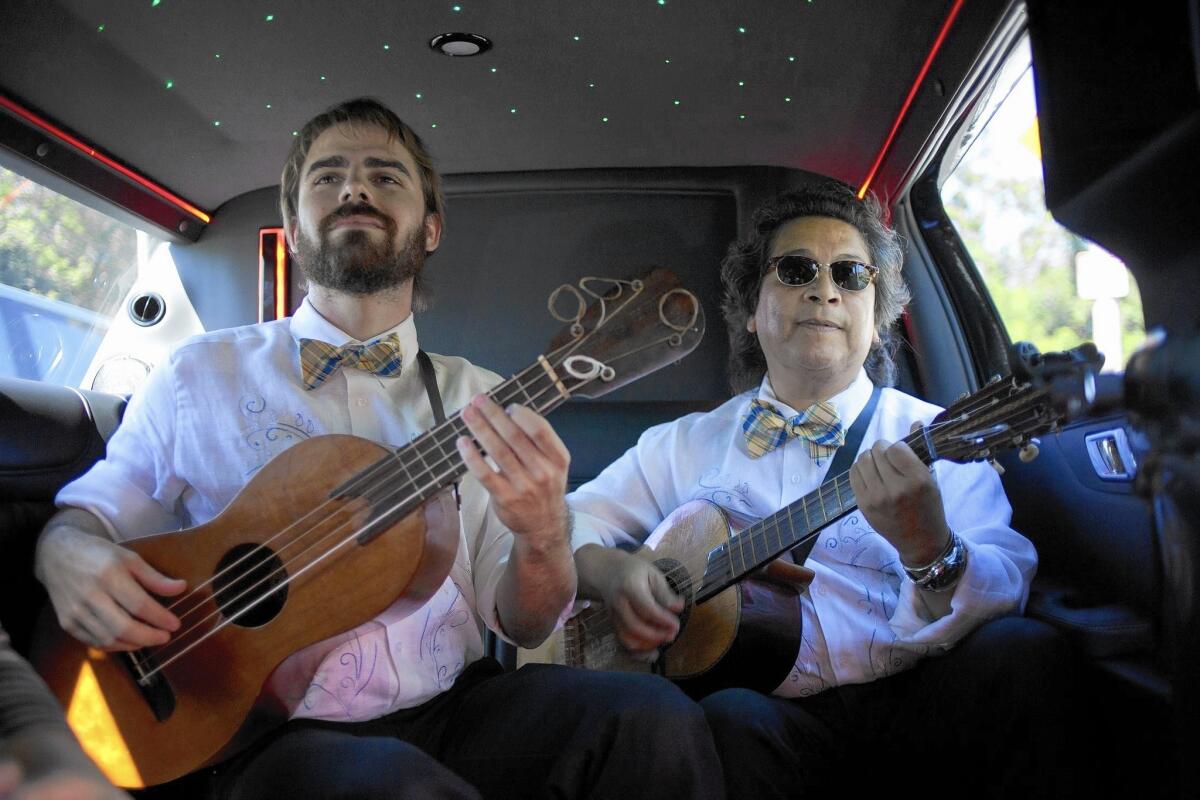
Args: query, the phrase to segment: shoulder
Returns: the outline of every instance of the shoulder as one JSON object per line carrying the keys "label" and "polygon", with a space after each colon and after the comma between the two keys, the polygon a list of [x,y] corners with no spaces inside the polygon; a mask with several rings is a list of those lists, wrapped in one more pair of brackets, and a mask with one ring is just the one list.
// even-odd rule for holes
{"label": "shoulder", "polygon": [[500,375],[486,368],[480,367],[461,357],[428,353],[440,380],[448,386],[455,387],[473,393],[487,391],[504,381]]}
{"label": "shoulder", "polygon": [[882,388],[877,415],[885,418],[902,417],[911,422],[917,420],[928,422],[944,409],[939,406],[893,388]]}
{"label": "shoulder", "polygon": [[291,347],[294,342],[287,319],[211,331],[189,337],[178,343],[171,349],[168,359],[169,364],[177,365],[192,360],[203,359],[215,350],[226,350],[232,348],[241,348],[285,345]]}

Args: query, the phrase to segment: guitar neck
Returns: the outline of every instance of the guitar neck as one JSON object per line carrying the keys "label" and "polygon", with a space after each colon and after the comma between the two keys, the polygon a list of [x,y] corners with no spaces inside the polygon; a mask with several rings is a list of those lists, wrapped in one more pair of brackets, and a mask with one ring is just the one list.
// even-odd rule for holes
{"label": "guitar neck", "polygon": [[[330,494],[331,498],[359,497],[370,503],[372,522],[357,538],[364,543],[416,509],[428,500],[461,478],[468,470],[455,444],[459,437],[471,435],[459,411],[406,445],[397,449],[343,483]],[[487,396],[503,408],[517,403],[543,414],[557,407],[570,395],[547,362],[540,360],[488,392]]]}
{"label": "guitar neck", "polygon": [[[807,544],[827,526],[857,509],[857,500],[852,489],[848,470],[824,482],[820,487],[780,510],[746,528],[709,553],[700,587],[696,595],[697,602],[703,602],[789,551]],[[903,440],[927,466],[936,460],[936,452],[923,427]]]}

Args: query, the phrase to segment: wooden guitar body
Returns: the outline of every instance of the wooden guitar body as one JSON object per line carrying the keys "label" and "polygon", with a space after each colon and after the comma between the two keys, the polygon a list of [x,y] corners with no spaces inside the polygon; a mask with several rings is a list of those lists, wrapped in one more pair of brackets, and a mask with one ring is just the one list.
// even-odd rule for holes
{"label": "wooden guitar body", "polygon": [[675,589],[685,597],[681,631],[676,640],[663,648],[654,667],[632,659],[616,640],[608,614],[599,603],[568,621],[564,631],[563,662],[570,666],[604,670],[660,672],[697,698],[723,688],[742,687],[769,692],[781,684],[794,664],[800,643],[800,610],[796,590],[752,577],[726,589],[699,605],[691,597],[705,563],[705,554],[728,541],[734,528],[724,510],[708,501],[693,501],[680,506],[657,527],[637,555],[658,565]]}
{"label": "wooden guitar body", "polygon": [[[459,539],[457,510],[448,490],[442,491],[412,513],[369,528],[366,542],[353,534],[380,512],[385,492],[377,492],[374,502],[343,487],[347,476],[362,473],[390,453],[367,439],[332,434],[301,442],[267,464],[220,515],[197,528],[130,541],[127,546],[164,574],[188,581],[182,599],[164,599],[184,624],[167,645],[137,652],[161,670],[146,688],[138,686],[126,654],[104,652],[82,645],[55,625],[45,627],[34,649],[33,662],[66,709],[67,719],[88,754],[116,785],[133,788],[169,781],[244,746],[265,718],[283,715],[283,709],[254,708],[265,681],[279,663],[302,648],[358,626],[400,600],[410,613],[434,595],[452,566]],[[257,546],[272,554],[262,564]],[[247,552],[259,554],[238,564],[239,557]],[[285,577],[291,581],[267,595]],[[259,604],[246,610],[245,605],[258,597]]]}

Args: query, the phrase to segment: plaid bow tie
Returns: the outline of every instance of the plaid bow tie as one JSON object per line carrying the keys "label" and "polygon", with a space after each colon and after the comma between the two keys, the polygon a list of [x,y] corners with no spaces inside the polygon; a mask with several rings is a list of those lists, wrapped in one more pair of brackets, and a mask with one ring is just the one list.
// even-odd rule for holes
{"label": "plaid bow tie", "polygon": [[789,438],[799,436],[805,440],[809,455],[815,459],[832,455],[844,442],[845,434],[835,407],[827,402],[818,402],[799,414],[789,419],[784,418],[774,406],[755,398],[742,425],[750,457],[758,458],[785,443]]}
{"label": "plaid bow tie", "polygon": [[384,377],[396,376],[400,373],[402,365],[402,350],[398,336],[394,333],[370,343],[338,347],[322,341],[304,338],[300,338],[300,358],[303,381],[306,389],[311,390],[319,386],[339,368],[345,366],[357,368]]}

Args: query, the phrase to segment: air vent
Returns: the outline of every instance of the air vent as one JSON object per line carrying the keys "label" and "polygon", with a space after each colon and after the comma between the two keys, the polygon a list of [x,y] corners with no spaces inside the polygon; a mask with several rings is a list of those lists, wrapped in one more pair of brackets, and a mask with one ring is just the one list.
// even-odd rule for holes
{"label": "air vent", "polygon": [[161,296],[156,293],[149,292],[140,294],[131,299],[128,308],[129,315],[133,322],[140,326],[151,326],[161,321],[165,314],[165,304]]}

